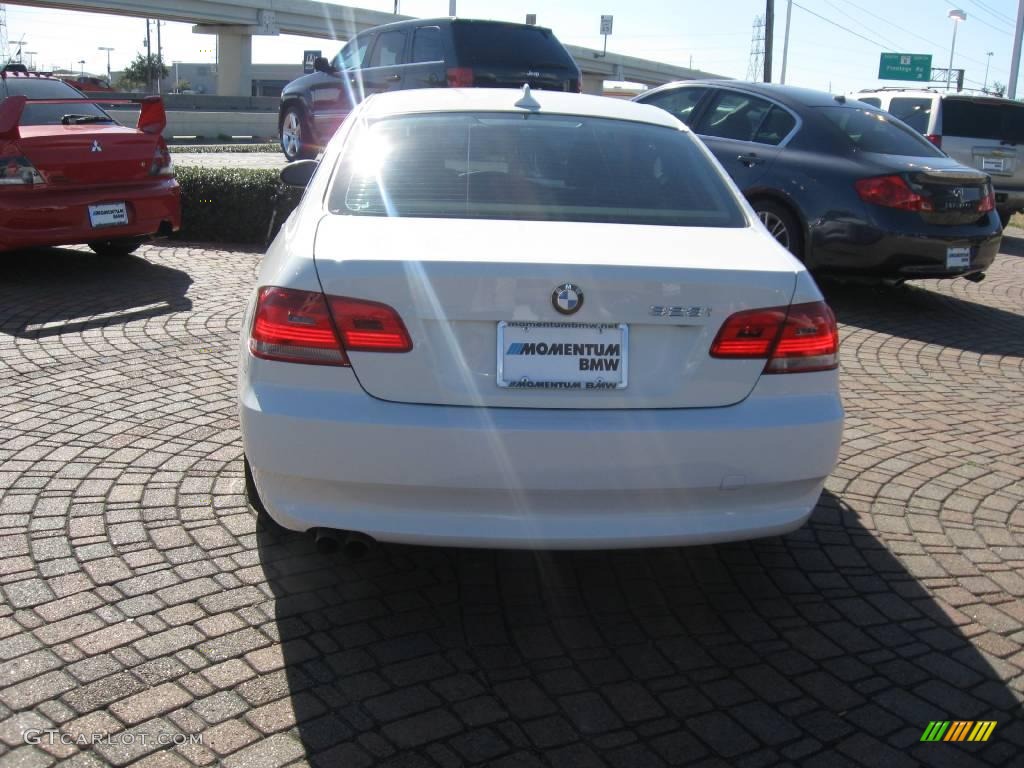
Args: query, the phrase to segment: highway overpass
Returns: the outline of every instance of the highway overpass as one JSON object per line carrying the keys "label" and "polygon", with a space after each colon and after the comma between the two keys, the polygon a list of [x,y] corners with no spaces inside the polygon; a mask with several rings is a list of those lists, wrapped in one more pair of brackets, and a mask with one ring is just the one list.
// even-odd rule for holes
{"label": "highway overpass", "polygon": [[[157,19],[194,24],[193,32],[217,35],[219,52],[217,90],[220,96],[249,96],[251,92],[251,36],[286,34],[345,41],[364,29],[410,17],[367,9],[306,0],[4,0],[9,4]],[[652,85],[678,80],[717,76],[709,73],[649,60],[612,53],[602,56],[600,51],[576,46],[567,46],[583,72],[585,92],[601,93],[603,80],[623,80]]]}

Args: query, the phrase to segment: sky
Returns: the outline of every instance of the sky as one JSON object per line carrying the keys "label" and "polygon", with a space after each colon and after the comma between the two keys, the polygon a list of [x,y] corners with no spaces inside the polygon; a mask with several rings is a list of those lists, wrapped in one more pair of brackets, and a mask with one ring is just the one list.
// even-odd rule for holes
{"label": "sky", "polygon": [[[968,87],[982,88],[987,62],[991,64],[987,82],[1008,83],[1017,2],[1013,0],[959,0],[958,7],[945,0],[799,0],[793,3],[786,82],[838,93],[899,82],[877,80],[880,52],[932,54],[934,67],[947,67],[954,24],[946,17],[950,8],[959,7],[968,15],[957,31],[954,68],[964,68]],[[600,4],[589,0],[457,0],[458,16],[523,22],[527,13],[537,13],[539,25],[550,27],[563,42],[601,49],[600,15],[614,15],[613,33],[608,40],[608,51],[697,68],[726,77],[745,78],[748,73],[754,18],[765,13],[765,0],[601,0]],[[98,46],[114,47],[110,60],[112,70],[120,70],[144,48],[146,20],[7,4],[6,13],[9,40],[15,45],[24,37],[23,52],[32,51],[38,69],[67,68],[105,75],[108,59]],[[161,32],[165,62],[215,62],[215,37],[193,34],[189,24],[165,23]],[[305,49],[320,49],[331,57],[340,46],[331,40],[285,36],[252,38],[254,63],[300,62]],[[423,17],[448,15],[448,0],[400,0],[401,14]],[[787,0],[776,0],[774,80],[780,78]],[[346,4],[392,12],[395,0],[358,0]]]}

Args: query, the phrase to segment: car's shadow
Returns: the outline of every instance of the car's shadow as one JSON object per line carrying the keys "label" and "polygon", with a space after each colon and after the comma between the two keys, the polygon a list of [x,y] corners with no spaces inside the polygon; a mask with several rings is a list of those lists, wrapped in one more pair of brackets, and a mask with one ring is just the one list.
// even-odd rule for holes
{"label": "car's shadow", "polygon": [[1007,355],[1024,356],[1024,315],[985,305],[910,283],[897,285],[842,283],[824,278],[818,282],[840,324],[868,329],[897,338],[904,338],[985,355]]}
{"label": "car's shadow", "polygon": [[193,306],[186,294],[193,280],[186,272],[151,262],[139,256],[114,258],[97,256],[90,251],[67,248],[44,248],[3,255],[4,266],[0,278],[0,334],[26,338],[40,338],[70,333],[190,310]]}
{"label": "car's shadow", "polygon": [[1014,235],[1008,234],[1004,231],[1000,249],[1000,254],[1019,257],[1024,256],[1024,238]]}
{"label": "car's shadow", "polygon": [[[379,546],[364,561],[317,554],[310,536],[266,528],[257,530],[258,558],[273,595],[270,610],[283,648],[283,669],[269,686],[287,685],[296,735],[313,765],[659,766],[668,764],[759,765],[811,762],[821,766],[931,764],[1008,765],[1020,757],[1020,745],[1004,737],[1020,713],[1018,697],[957,627],[965,617],[937,602],[839,499],[825,493],[809,525],[791,536],[722,546],[610,552],[545,553]],[[923,730],[935,720],[994,720],[1000,724],[989,743],[921,744]]]}

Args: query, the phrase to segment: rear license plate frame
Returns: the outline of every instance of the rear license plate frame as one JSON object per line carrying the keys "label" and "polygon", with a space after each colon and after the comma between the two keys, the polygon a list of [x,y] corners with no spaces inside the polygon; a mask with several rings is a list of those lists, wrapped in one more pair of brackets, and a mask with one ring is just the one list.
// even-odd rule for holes
{"label": "rear license plate frame", "polygon": [[946,269],[960,269],[969,268],[971,264],[972,249],[970,247],[956,246],[947,247],[946,264]]}
{"label": "rear license plate frame", "polygon": [[125,225],[129,223],[128,208],[127,203],[122,201],[87,206],[91,228],[100,229]]}
{"label": "rear license plate frame", "polygon": [[[591,391],[623,390],[628,387],[629,329],[626,323],[588,323],[501,321],[497,324],[496,353],[497,361],[496,384],[504,389]],[[573,368],[582,360],[619,361],[615,370]],[[591,354],[575,354],[575,346],[570,354],[549,352],[552,346],[569,344],[591,346]],[[554,360],[551,373],[533,373],[544,366],[536,361],[548,362]],[[544,351],[527,353],[525,348],[532,344],[544,347]],[[609,347],[618,344],[617,353]],[[534,375],[524,375],[524,369],[528,370]],[[618,374],[609,379],[609,373]],[[607,333],[607,341],[602,339]]]}

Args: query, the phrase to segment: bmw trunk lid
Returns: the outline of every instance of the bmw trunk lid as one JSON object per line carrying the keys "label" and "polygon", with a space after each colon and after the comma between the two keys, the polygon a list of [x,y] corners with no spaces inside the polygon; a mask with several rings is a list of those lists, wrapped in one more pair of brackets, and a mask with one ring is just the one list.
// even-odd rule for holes
{"label": "bmw trunk lid", "polygon": [[766,365],[763,359],[724,360],[712,358],[708,350],[727,316],[746,309],[789,305],[800,266],[760,229],[603,225],[581,223],[326,216],[319,224],[315,245],[317,271],[325,294],[379,302],[396,309],[412,337],[413,349],[405,353],[350,352],[354,375],[369,394],[388,401],[429,404],[539,408],[671,408],[727,406],[745,399]]}

